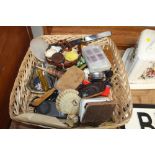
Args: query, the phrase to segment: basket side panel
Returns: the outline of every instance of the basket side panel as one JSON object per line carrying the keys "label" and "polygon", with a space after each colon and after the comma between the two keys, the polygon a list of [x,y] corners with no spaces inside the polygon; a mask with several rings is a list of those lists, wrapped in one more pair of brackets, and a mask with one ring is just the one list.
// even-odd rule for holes
{"label": "basket side panel", "polygon": [[114,114],[114,118],[116,123],[121,124],[123,123],[121,122],[127,122],[131,116],[132,112],[132,100],[131,93],[128,81],[127,74],[125,70],[125,68],[122,60],[120,56],[120,54],[114,42],[109,38],[108,41],[108,43],[111,49],[113,56],[113,69],[114,75],[112,79],[113,89],[113,97],[117,103]]}
{"label": "basket side panel", "polygon": [[35,62],[35,58],[34,57],[31,53],[29,49],[27,53],[28,54],[26,54],[20,67],[19,70],[17,77],[16,77],[14,85],[10,96],[10,100],[9,109],[10,116],[13,120],[13,118],[21,113],[26,113],[24,112],[30,111],[30,109],[29,105],[28,105],[31,94],[29,90],[27,89],[26,85],[29,78],[30,77],[31,69]]}

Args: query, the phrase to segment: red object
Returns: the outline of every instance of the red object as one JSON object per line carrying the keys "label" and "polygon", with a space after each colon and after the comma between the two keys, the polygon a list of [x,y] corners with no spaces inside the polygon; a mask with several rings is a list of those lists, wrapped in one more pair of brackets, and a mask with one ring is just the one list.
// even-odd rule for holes
{"label": "red object", "polygon": [[92,82],[90,82],[87,80],[83,80],[82,83],[83,85],[87,85],[91,83]]}
{"label": "red object", "polygon": [[106,87],[102,93],[101,96],[106,96],[107,97],[110,93],[110,86],[106,86]]}

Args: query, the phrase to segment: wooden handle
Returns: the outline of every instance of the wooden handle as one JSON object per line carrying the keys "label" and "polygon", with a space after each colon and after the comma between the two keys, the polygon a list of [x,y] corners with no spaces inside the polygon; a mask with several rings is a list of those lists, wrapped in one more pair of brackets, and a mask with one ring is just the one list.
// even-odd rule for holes
{"label": "wooden handle", "polygon": [[103,93],[101,92],[99,93],[97,93],[90,96],[84,97],[84,99],[87,99],[99,96]]}
{"label": "wooden handle", "polygon": [[34,106],[38,106],[46,99],[51,95],[53,94],[56,89],[54,88],[51,89],[44,94],[39,98],[35,99],[33,103],[31,104]]}

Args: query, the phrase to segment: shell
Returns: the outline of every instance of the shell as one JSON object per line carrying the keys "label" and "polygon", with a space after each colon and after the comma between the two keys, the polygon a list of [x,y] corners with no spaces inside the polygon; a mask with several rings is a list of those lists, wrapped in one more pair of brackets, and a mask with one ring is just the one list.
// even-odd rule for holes
{"label": "shell", "polygon": [[58,95],[58,96],[56,100],[56,106],[57,110],[66,114],[75,115],[79,112],[79,106],[81,98],[78,96],[79,92],[75,90],[71,89],[67,89],[63,91]]}

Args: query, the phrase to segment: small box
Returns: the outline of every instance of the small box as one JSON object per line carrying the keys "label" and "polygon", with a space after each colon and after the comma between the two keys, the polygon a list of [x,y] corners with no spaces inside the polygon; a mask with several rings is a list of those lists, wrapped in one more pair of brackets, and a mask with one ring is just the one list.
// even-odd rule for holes
{"label": "small box", "polygon": [[107,71],[105,70],[110,70],[111,66],[110,62],[109,61],[103,51],[101,47],[99,46],[94,45],[90,45],[85,47],[82,49],[82,54],[86,61],[89,69],[90,71],[90,73],[98,72]]}

